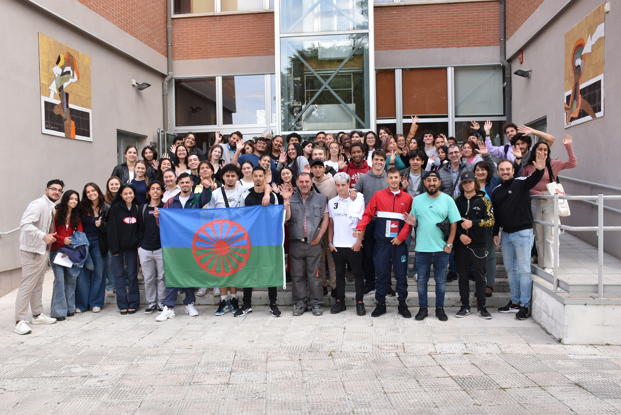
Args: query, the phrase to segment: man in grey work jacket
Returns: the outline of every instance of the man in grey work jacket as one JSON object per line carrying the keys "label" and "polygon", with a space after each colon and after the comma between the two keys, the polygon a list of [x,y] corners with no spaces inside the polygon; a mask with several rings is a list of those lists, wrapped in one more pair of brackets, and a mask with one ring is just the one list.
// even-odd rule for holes
{"label": "man in grey work jacket", "polygon": [[319,277],[318,270],[321,254],[321,246],[320,242],[327,229],[329,221],[327,207],[327,197],[312,190],[312,181],[309,173],[303,171],[297,178],[297,190],[285,204],[290,242],[289,252],[292,282],[293,308],[293,316],[303,315],[309,305],[314,316],[322,315],[323,290],[321,280]]}

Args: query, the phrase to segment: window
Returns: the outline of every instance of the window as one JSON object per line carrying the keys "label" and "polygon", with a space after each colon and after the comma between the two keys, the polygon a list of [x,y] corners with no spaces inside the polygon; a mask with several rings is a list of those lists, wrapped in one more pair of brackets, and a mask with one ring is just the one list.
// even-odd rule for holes
{"label": "window", "polygon": [[283,131],[304,131],[367,128],[369,123],[368,114],[368,34],[363,34],[346,35],[287,37],[281,39],[281,80],[282,126]]}
{"label": "window", "polygon": [[376,73],[376,110],[377,118],[394,118],[396,115],[395,88],[395,70],[378,70]]}
{"label": "window", "polygon": [[[474,131],[471,127],[470,121],[460,121],[455,123],[455,132],[454,136],[457,138],[458,142],[463,143]],[[492,125],[491,136],[493,142],[497,142],[497,136],[502,139],[503,135],[502,128],[505,122],[503,121],[492,121],[493,127]],[[482,128],[485,121],[486,120],[477,118],[474,120],[478,122]],[[482,137],[483,139],[486,137]]]}
{"label": "window", "polygon": [[211,13],[215,12],[215,0],[174,0],[174,14],[206,13]]}
{"label": "window", "polygon": [[466,116],[489,116],[502,115],[504,112],[503,97],[503,73],[501,68],[497,67],[459,67],[455,69],[455,112],[457,117]]}
{"label": "window", "polygon": [[273,0],[265,1],[267,0],[173,0],[173,10],[174,14],[187,14],[210,13],[217,13],[222,12],[226,13],[235,12],[258,11],[269,9],[273,9]]}
{"label": "window", "polygon": [[265,104],[265,79],[264,75],[253,75],[249,76],[230,76],[222,77],[222,100],[223,124],[254,124],[267,125],[267,118]]}
{"label": "window", "polygon": [[367,0],[281,0],[281,33],[304,33],[359,30],[368,29],[368,11]]}
{"label": "window", "polygon": [[446,68],[428,68],[424,69],[404,69],[402,73],[402,79],[403,85],[402,89],[403,109],[404,116],[412,115],[425,116],[446,116],[448,113],[448,97]]}
{"label": "window", "polygon": [[216,125],[216,78],[203,78],[199,79],[175,80],[175,122],[177,126],[208,125]]}
{"label": "window", "polygon": [[221,0],[221,12],[234,11],[253,11],[260,10],[264,8],[264,4],[263,0]]}

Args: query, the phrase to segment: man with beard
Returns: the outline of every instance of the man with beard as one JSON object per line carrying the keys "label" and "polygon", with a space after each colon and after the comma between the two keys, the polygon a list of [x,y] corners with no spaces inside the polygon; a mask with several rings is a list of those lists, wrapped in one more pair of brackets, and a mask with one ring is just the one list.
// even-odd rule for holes
{"label": "man with beard", "polygon": [[366,173],[371,169],[366,161],[364,157],[364,148],[362,144],[358,143],[351,144],[350,152],[351,158],[350,162],[343,168],[339,171],[347,173],[350,177],[350,186],[355,187],[358,180],[360,176]]}
{"label": "man with beard", "polygon": [[[511,299],[507,305],[499,308],[498,312],[517,312],[516,319],[522,320],[528,318],[531,297],[532,281],[530,271],[530,254],[534,239],[533,228],[533,220],[530,205],[530,197],[529,192],[543,177],[546,164],[545,154],[537,154],[533,164],[536,170],[528,177],[514,178],[515,172],[513,164],[507,160],[501,162],[498,166],[498,173],[503,182],[492,191],[491,197],[496,221],[494,227],[494,242],[497,247],[502,243],[503,262],[507,271],[511,293]],[[499,233],[502,227],[502,241]]]}
{"label": "man with beard", "polygon": [[[426,172],[423,181],[425,192],[415,198],[412,207],[411,214],[406,220],[409,225],[416,226],[416,248],[415,267],[417,274],[417,284],[420,309],[415,318],[419,321],[424,320],[428,315],[428,303],[427,288],[432,263],[433,264],[436,289],[436,316],[441,322],[448,319],[444,310],[444,303],[446,275],[449,259],[456,233],[457,223],[462,220],[454,200],[448,195],[439,191],[441,182],[437,172]],[[448,229],[448,237],[445,237],[445,231],[440,228],[439,224]]]}
{"label": "man with beard", "polygon": [[[355,252],[360,250],[366,227],[373,219],[374,223],[373,234],[374,241],[376,286],[375,297],[377,304],[370,316],[378,317],[386,313],[385,299],[389,285],[391,271],[395,272],[396,286],[399,297],[398,313],[405,318],[410,318],[411,314],[406,303],[408,293],[407,288],[407,270],[408,248],[406,242],[412,229],[405,219],[412,206],[412,196],[400,190],[401,178],[399,170],[393,167],[387,171],[388,187],[374,194],[367,206],[362,219],[356,228],[356,234],[357,240],[351,249]],[[374,163],[376,155],[374,153]]]}
{"label": "man with beard", "polygon": [[226,164],[231,163],[232,160],[237,148],[237,142],[243,141],[243,137],[241,132],[237,131],[231,134],[228,138],[227,143],[222,143],[222,136],[220,132],[216,132],[214,145],[219,145],[222,149],[222,158]]}

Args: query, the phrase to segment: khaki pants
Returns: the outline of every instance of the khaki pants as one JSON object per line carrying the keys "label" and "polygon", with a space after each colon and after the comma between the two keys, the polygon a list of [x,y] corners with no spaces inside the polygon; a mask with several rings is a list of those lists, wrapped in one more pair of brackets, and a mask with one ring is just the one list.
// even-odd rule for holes
{"label": "khaki pants", "polygon": [[16,300],[15,309],[15,317],[16,321],[22,320],[26,321],[30,321],[32,316],[41,314],[43,312],[42,301],[42,285],[44,280],[44,276],[48,265],[48,253],[42,254],[33,253],[20,250],[19,254],[22,267],[22,277]]}

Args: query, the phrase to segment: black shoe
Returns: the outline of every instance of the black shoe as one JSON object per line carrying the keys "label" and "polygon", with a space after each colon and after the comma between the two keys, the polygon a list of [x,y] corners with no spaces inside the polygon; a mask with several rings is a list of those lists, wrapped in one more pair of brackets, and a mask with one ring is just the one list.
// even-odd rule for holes
{"label": "black shoe", "polygon": [[520,310],[520,306],[517,304],[513,304],[510,300],[509,303],[507,305],[498,308],[498,312],[503,313],[510,313],[517,312]]}
{"label": "black shoe", "polygon": [[451,282],[457,280],[458,278],[458,274],[454,271],[450,271],[447,273],[447,277],[446,281],[449,282]]}
{"label": "black shoe", "polygon": [[396,294],[395,290],[391,287],[389,287],[387,291],[387,295],[393,297],[397,296],[396,295]]}
{"label": "black shoe", "polygon": [[378,317],[386,313],[386,304],[384,303],[379,303],[379,301],[376,305],[375,309],[372,311],[371,316],[374,317]]}
{"label": "black shoe", "polygon": [[241,308],[239,308],[234,312],[233,316],[236,317],[242,316],[252,312],[252,308],[251,305],[245,304],[243,304]]}
{"label": "black shoe", "polygon": [[346,310],[346,307],[343,301],[341,300],[336,300],[336,301],[332,306],[330,312],[332,314],[337,314],[341,312]]}
{"label": "black shoe", "polygon": [[517,313],[515,318],[519,320],[523,320],[528,318],[529,316],[529,312],[528,307],[520,307],[518,312]]}
{"label": "black shoe", "polygon": [[67,318],[65,317],[53,317],[57,320],[55,321],[63,321]]}
{"label": "black shoe", "polygon": [[457,313],[456,312],[456,316],[457,318],[461,318],[465,317],[470,314],[470,307],[464,306],[463,305]]}
{"label": "black shoe", "polygon": [[443,321],[443,322],[448,320],[448,318],[443,308],[436,308],[435,314],[438,319],[438,320]]}
{"label": "black shoe", "polygon": [[130,314],[135,314],[138,310],[138,308],[131,308],[127,310],[127,313]]}
{"label": "black shoe", "polygon": [[492,318],[491,314],[487,311],[486,307],[479,307],[479,309],[478,309],[480,317],[487,320],[492,319]]}
{"label": "black shoe", "polygon": [[[277,304],[270,304],[269,308],[270,308],[271,315],[272,315],[275,317],[280,317],[281,313],[281,312],[278,307]],[[252,311],[252,309],[249,310]]]}
{"label": "black shoe", "polygon": [[229,305],[230,303],[231,312],[235,313],[236,312],[239,310],[239,303],[237,298],[235,297],[231,299]]}
{"label": "black shoe", "polygon": [[67,315],[67,317],[71,317],[75,315],[75,312],[68,312]]}
{"label": "black shoe", "polygon": [[356,312],[358,316],[363,316],[367,313],[366,312],[365,306],[363,302],[359,302],[357,303],[356,304]]}
{"label": "black shoe", "polygon": [[415,317],[415,320],[420,321],[424,320],[428,315],[428,308],[426,307],[420,307]]}
{"label": "black shoe", "polygon": [[226,300],[221,300],[219,303],[219,304],[218,308],[214,314],[215,316],[219,316],[223,315],[227,312],[231,310],[228,309],[228,305],[229,306]]}
{"label": "black shoe", "polygon": [[144,311],[145,314],[150,314],[157,310],[157,306],[155,305],[149,305]]}
{"label": "black shoe", "polygon": [[399,301],[398,310],[398,314],[405,318],[411,318],[412,316],[405,301]]}

